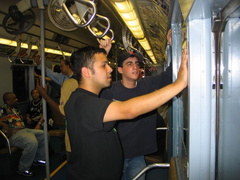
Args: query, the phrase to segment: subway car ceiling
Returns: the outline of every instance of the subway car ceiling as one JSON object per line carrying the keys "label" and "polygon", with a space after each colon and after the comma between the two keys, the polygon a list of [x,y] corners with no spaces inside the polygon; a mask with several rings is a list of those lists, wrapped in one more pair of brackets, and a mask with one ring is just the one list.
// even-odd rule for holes
{"label": "subway car ceiling", "polygon": [[[145,58],[146,64],[154,66],[163,65],[166,61],[166,57],[165,52],[167,43],[166,36],[167,32],[174,20],[172,18],[174,6],[178,4],[180,5],[182,17],[178,18],[186,20],[189,12],[194,3],[199,3],[203,9],[199,9],[194,18],[202,18],[206,15],[204,11],[205,6],[211,7],[215,15],[228,3],[226,0],[207,0],[209,1],[191,0],[187,1],[183,0],[176,1],[172,0],[121,0],[120,2],[129,2],[132,4],[133,8],[128,12],[126,7],[124,7],[124,13],[131,13],[134,11],[142,30],[142,33],[133,34],[125,24],[121,16],[116,10],[116,4],[114,3],[120,0],[101,0],[91,1],[94,5],[94,7],[83,0],[66,0],[68,1],[59,0],[62,3],[59,9],[58,0],[8,0],[1,4],[0,9],[0,17],[1,27],[0,25],[1,38],[19,41],[34,45],[38,45],[41,32],[40,28],[42,27],[41,13],[44,12],[44,23],[45,47],[71,53],[75,49],[88,45],[98,45],[97,37],[102,35],[97,35],[97,31],[92,33],[89,31],[94,31],[94,27],[101,29],[100,31],[105,32],[109,24],[110,26],[106,34],[108,36],[114,40],[114,42],[110,57],[110,61],[115,62],[117,54],[124,50],[131,51],[136,50],[142,53]],[[9,19],[4,25],[4,20],[9,13],[9,7],[16,4],[23,16],[31,14],[31,10],[36,18],[28,29],[20,28],[20,22],[15,26],[10,26],[11,21]],[[76,8],[83,7],[82,18],[86,21],[94,17],[90,24],[82,28],[83,24],[74,24],[69,18],[63,9],[63,3],[70,12],[75,12]],[[140,43],[146,39],[149,44],[148,48],[140,45]],[[47,58],[50,60],[54,60],[58,59],[53,56],[52,58]],[[105,19],[105,18],[109,19],[110,24]],[[10,28],[12,27],[16,28],[15,31]],[[41,1],[45,6],[39,4]],[[32,53],[34,57],[35,51],[33,51]],[[4,49],[5,45],[0,48]],[[96,7],[96,12],[93,11]],[[7,33],[6,29],[10,30]]]}
{"label": "subway car ceiling", "polygon": [[[143,30],[143,35],[139,35],[141,39],[146,38],[148,41],[155,59],[153,61],[141,46],[136,38],[130,33],[129,29],[125,27],[125,24],[121,17],[114,8],[114,1],[102,0],[95,1],[91,1],[96,5],[96,15],[90,24],[92,27],[96,18],[103,16],[110,20],[110,29],[106,35],[113,38],[114,42],[113,47],[114,50],[111,59],[115,60],[116,54],[124,49],[129,51],[136,50],[142,53],[146,59],[146,62],[153,65],[162,65],[166,60],[165,56],[166,40],[166,36],[169,25],[170,12],[172,7],[172,2],[169,0],[158,0],[160,1],[148,0],[131,1],[139,21]],[[97,38],[91,33],[87,27],[81,27],[74,25],[72,21],[68,19],[67,15],[56,6],[57,0],[49,0],[48,6],[45,7],[44,17],[45,39],[45,48],[59,49],[59,45],[62,51],[71,52],[75,49],[88,45],[98,45]],[[19,39],[23,42],[30,42],[29,39],[31,36],[31,43],[35,45],[40,37],[41,19],[41,11],[39,7],[32,7],[23,11],[23,15],[28,14],[31,9],[34,13],[36,19],[28,30],[17,35],[19,32],[15,30],[12,34],[6,31],[4,27],[3,20],[9,13],[9,7],[13,5],[19,5],[19,2],[31,2],[32,0],[9,0],[4,3],[2,3],[0,8],[1,38],[13,40]],[[71,7],[75,7],[76,5],[69,6],[73,0],[66,0],[66,6]],[[103,18],[98,21],[106,27],[107,25]],[[90,6],[85,4],[80,0],[82,7]],[[58,21],[58,28],[56,25],[56,21]],[[49,19],[55,19],[55,22],[54,22]],[[36,2],[39,0],[34,0],[32,1]],[[43,0],[43,2],[47,2],[47,0]]]}

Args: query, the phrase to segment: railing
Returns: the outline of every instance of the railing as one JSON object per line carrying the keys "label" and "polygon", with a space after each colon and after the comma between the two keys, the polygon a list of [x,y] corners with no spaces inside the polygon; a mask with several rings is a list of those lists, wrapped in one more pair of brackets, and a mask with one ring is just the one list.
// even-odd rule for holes
{"label": "railing", "polygon": [[136,180],[141,177],[145,172],[146,174],[146,170],[147,171],[154,168],[169,168],[170,166],[170,164],[168,163],[153,163],[155,164],[151,164],[147,166],[138,173],[132,180]]}
{"label": "railing", "polygon": [[2,134],[2,135],[5,139],[7,143],[9,153],[11,156],[11,148],[10,143],[8,138],[2,130],[0,130],[0,134]]}

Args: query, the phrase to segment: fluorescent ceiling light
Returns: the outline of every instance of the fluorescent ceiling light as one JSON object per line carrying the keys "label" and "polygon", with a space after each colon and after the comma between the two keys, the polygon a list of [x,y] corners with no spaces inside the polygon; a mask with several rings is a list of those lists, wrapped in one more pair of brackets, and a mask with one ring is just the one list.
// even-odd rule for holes
{"label": "fluorescent ceiling light", "polygon": [[128,1],[117,2],[116,0],[115,5],[116,5],[119,12],[122,13],[127,13],[133,11],[133,8],[130,2]]}
{"label": "fluorescent ceiling light", "polygon": [[139,39],[138,41],[145,50],[147,51],[151,50],[151,48],[147,39],[145,38],[143,39]]}
{"label": "fluorescent ceiling light", "polygon": [[[64,54],[66,56],[71,56],[71,53],[67,52],[63,52],[59,50],[47,48],[43,49],[45,50],[45,52],[53,54],[62,55]],[[17,47],[17,42],[12,40],[1,38],[0,39],[0,44],[11,46]],[[26,49],[28,48],[28,44],[26,43],[21,43],[21,48],[25,48]],[[33,50],[37,50],[39,48],[36,45],[32,45],[31,49]]]}
{"label": "fluorescent ceiling light", "polygon": [[133,19],[135,20],[127,21],[126,19],[126,22],[129,27],[129,28],[134,27],[139,27],[140,25],[138,19]]}
{"label": "fluorescent ceiling light", "polygon": [[133,12],[129,12],[127,13],[122,13],[123,18],[127,21],[129,21],[133,20],[137,18],[135,13]]}
{"label": "fluorescent ceiling light", "polygon": [[147,50],[149,51],[146,51],[149,57],[150,57],[154,64],[157,64],[157,62],[153,54],[152,50]]}
{"label": "fluorescent ceiling light", "polygon": [[[136,12],[135,11],[130,1],[131,0],[113,0],[113,2],[114,6],[119,14],[120,15],[127,26],[132,33],[134,37],[135,37],[146,52],[155,65],[156,64],[157,64],[156,60],[150,46],[148,41],[145,37],[144,32]],[[151,56],[148,54],[151,50]]]}

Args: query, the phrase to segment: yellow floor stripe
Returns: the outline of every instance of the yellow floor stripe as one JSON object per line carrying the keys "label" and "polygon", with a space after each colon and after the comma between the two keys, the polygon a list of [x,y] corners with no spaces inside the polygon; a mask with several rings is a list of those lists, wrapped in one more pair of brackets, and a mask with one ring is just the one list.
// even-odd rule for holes
{"label": "yellow floor stripe", "polygon": [[[55,169],[50,175],[50,178],[56,174],[67,162],[67,160],[65,160],[62,164]],[[46,180],[47,180],[47,178],[43,179]]]}

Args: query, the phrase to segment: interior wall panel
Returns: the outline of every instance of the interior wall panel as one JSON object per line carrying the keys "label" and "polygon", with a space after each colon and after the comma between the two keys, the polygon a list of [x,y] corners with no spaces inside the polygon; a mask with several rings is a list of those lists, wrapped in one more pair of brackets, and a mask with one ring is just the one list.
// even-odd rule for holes
{"label": "interior wall panel", "polygon": [[221,90],[220,109],[220,123],[219,144],[219,148],[218,175],[219,179],[223,180],[228,179],[235,180],[239,179],[240,175],[240,158],[239,154],[240,146],[239,134],[240,126],[240,73],[240,36],[239,38],[240,30],[240,23],[239,18],[231,18],[228,22],[223,33],[222,48],[222,77],[223,89]]}

